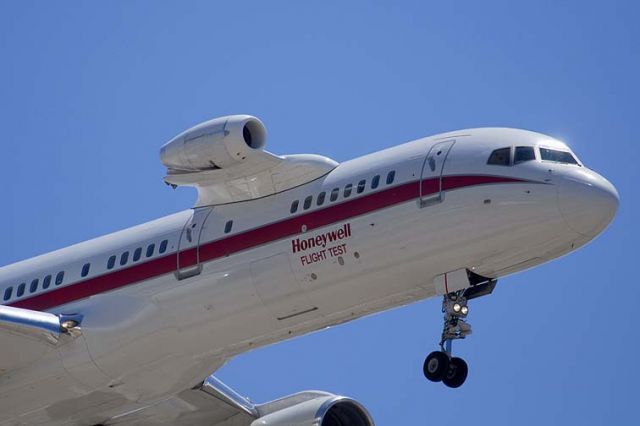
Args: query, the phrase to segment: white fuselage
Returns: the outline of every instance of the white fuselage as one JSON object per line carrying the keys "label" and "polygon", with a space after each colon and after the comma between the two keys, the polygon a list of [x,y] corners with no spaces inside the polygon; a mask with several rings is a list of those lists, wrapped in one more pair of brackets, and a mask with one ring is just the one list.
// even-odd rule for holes
{"label": "white fuselage", "polygon": [[[435,295],[434,276],[463,268],[494,279],[556,258],[585,244],[605,228],[618,207],[616,190],[603,178],[583,166],[540,160],[539,150],[535,160],[508,166],[486,164],[494,149],[524,145],[568,149],[564,144],[537,133],[508,129],[476,129],[422,139],[342,163],[325,176],[289,190],[254,200],[193,209],[12,265],[0,268],[0,302],[5,305],[83,316],[81,336],[16,371],[0,375],[0,422],[18,416],[45,424],[56,422],[56,409],[73,404],[97,418],[130,411],[194,386],[233,356],[264,345]],[[54,281],[61,270],[65,273],[59,285]],[[51,282],[45,290],[42,281],[50,274]],[[12,288],[9,300],[1,301],[8,288]],[[25,283],[22,295],[17,296],[20,284]],[[166,239],[164,254],[158,251]]]}

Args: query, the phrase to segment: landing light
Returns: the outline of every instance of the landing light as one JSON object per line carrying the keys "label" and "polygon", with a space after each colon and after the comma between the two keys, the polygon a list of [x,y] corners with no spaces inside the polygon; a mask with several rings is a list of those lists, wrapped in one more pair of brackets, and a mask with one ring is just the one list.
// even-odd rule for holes
{"label": "landing light", "polygon": [[461,311],[462,307],[459,303],[455,303],[453,306],[453,311],[457,313]]}
{"label": "landing light", "polygon": [[462,314],[467,315],[469,310],[467,306],[462,306],[461,311]]}
{"label": "landing light", "polygon": [[78,324],[78,322],[73,320],[66,320],[61,323],[61,327],[67,330],[69,330],[76,327]]}

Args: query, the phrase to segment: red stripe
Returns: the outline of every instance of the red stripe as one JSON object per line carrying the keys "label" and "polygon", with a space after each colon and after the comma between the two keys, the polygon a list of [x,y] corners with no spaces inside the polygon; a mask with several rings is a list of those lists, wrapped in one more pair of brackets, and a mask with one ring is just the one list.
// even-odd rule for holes
{"label": "red stripe", "polygon": [[[415,199],[419,196],[419,181],[414,181],[307,213],[270,224],[222,239],[203,244],[200,248],[200,262],[207,262],[264,244],[302,233],[302,226],[306,225],[308,231]],[[176,271],[177,267],[177,257],[175,252],[164,257],[155,259],[60,288],[12,303],[11,306],[37,310],[44,310],[130,285]],[[445,176],[442,180],[443,191],[485,184],[532,182],[519,179],[497,176],[470,175],[472,176]],[[181,269],[196,264],[196,248],[191,248],[179,253]],[[437,178],[422,181],[422,195],[437,193],[440,184]]]}

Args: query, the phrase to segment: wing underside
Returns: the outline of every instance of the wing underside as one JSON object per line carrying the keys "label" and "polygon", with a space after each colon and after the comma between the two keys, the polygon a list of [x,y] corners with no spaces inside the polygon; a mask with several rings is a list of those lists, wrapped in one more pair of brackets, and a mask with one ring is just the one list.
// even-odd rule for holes
{"label": "wing underside", "polygon": [[[356,424],[370,426],[374,425],[365,408],[354,400],[324,392],[314,391],[301,392],[263,404],[254,404],[211,375],[193,387],[145,404],[127,398],[122,394],[105,389],[95,389],[89,393],[73,395],[74,391],[71,382],[65,382],[52,376],[61,386],[58,400],[52,404],[43,403],[38,409],[20,410],[20,398],[11,402],[11,392],[4,394],[6,407],[14,410],[13,414],[0,420],[0,426],[46,425],[67,426],[117,425],[122,426],[248,426],[259,424],[283,425],[308,423],[325,417],[348,419],[360,419]],[[65,345],[82,342],[82,317],[47,313],[0,305],[0,384],[6,379],[21,373],[30,372],[36,376],[52,362],[59,362],[74,351],[64,351]],[[20,395],[27,395],[28,382]]]}
{"label": "wing underside", "polygon": [[54,350],[68,338],[72,338],[76,334],[81,321],[81,317],[59,315],[0,305],[0,376],[9,371],[15,371],[34,363],[43,358],[48,353]]}
{"label": "wing underside", "polygon": [[160,426],[167,425],[190,426],[206,425],[215,426],[247,426],[259,416],[256,409],[248,400],[240,396],[217,379],[212,376],[194,388],[183,391],[165,400],[131,412],[115,416],[108,421],[108,425],[133,426]]}

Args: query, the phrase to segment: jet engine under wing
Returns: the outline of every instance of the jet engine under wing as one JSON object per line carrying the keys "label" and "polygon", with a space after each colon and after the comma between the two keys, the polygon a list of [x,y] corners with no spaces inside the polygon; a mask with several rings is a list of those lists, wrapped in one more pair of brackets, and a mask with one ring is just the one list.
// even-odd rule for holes
{"label": "jet engine under wing", "polygon": [[48,352],[56,349],[59,344],[61,338],[71,336],[79,332],[80,317],[59,315],[8,306],[0,305],[0,376],[9,371],[14,371],[26,366],[40,359]]}
{"label": "jet engine under wing", "polygon": [[202,123],[178,135],[162,147],[160,156],[163,163],[167,168],[167,174],[164,179],[166,183],[175,186],[194,186],[198,191],[198,199],[196,206],[214,205],[265,197],[304,184],[327,174],[339,164],[333,160],[323,156],[311,154],[302,154],[278,156],[263,149],[266,143],[266,128],[257,118],[246,115],[235,115],[215,119]]}
{"label": "jet engine under wing", "polygon": [[111,418],[105,424],[124,426],[199,426],[203,425],[216,426],[334,426],[342,425],[359,426],[373,426],[374,424],[367,410],[355,400],[319,391],[305,391],[264,404],[254,404],[211,375],[203,382],[194,388],[182,392],[166,400],[135,411]]}

